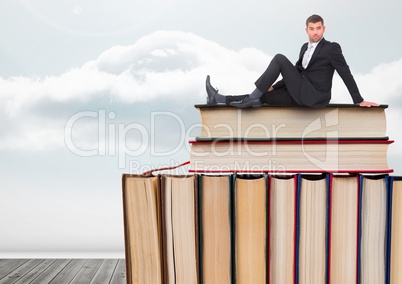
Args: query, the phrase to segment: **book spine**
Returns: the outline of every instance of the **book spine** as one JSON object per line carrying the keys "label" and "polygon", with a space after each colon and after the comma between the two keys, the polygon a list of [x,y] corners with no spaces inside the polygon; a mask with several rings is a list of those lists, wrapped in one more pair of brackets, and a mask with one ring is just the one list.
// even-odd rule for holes
{"label": "book spine", "polygon": [[203,200],[202,196],[203,192],[202,179],[202,175],[199,175],[198,181],[198,185],[197,185],[199,189],[198,192],[198,204],[199,211],[198,217],[199,231],[198,235],[199,239],[199,258],[200,282],[201,284],[204,282],[203,275],[203,238],[202,234],[203,230],[203,216],[202,218],[203,211],[202,200]]}
{"label": "book spine", "polygon": [[392,203],[393,183],[394,179],[393,177],[389,177],[387,181],[387,186],[385,187],[389,190],[387,190],[387,219],[386,240],[386,278],[385,282],[386,284],[390,283],[390,278],[391,256],[391,244],[392,216]]}
{"label": "book spine", "polygon": [[300,197],[301,183],[302,175],[298,174],[296,178],[296,207],[295,213],[296,217],[295,219],[296,221],[296,226],[295,235],[296,233],[295,242],[295,263],[296,261],[295,270],[295,279],[294,283],[297,284],[299,283],[299,251],[300,231],[300,213],[299,215],[300,207]]}
{"label": "book spine", "polygon": [[299,178],[301,178],[301,175],[294,175],[293,180],[294,178],[294,188],[295,188],[294,192],[295,196],[294,201],[294,209],[295,207],[294,214],[294,221],[295,219],[294,226],[294,237],[293,235],[294,241],[294,253],[293,274],[293,283],[297,283],[297,267],[298,261],[297,263],[298,257],[298,218],[298,206],[299,202],[298,197],[298,190]]}
{"label": "book spine", "polygon": [[343,138],[335,139],[291,139],[287,138],[279,139],[264,139],[228,138],[210,138],[208,139],[190,140],[188,144],[219,144],[224,143],[229,144],[233,143],[242,144],[295,144],[350,144],[390,144],[394,143],[394,140],[384,139],[369,139],[365,138],[357,139],[341,139]]}
{"label": "book spine", "polygon": [[267,268],[269,264],[269,248],[268,244],[269,236],[269,193],[268,189],[269,183],[268,176],[265,172],[263,175],[265,182],[265,210],[266,208],[265,215],[265,221],[266,231],[265,238],[266,236],[265,245],[265,270],[266,284],[269,280],[269,276]]}
{"label": "book spine", "polygon": [[267,252],[268,250],[266,267],[267,273],[267,284],[271,284],[271,275],[272,271],[270,271],[270,257],[269,253],[271,233],[272,233],[270,229],[271,228],[270,213],[270,209],[271,191],[272,179],[272,175],[268,175],[266,181],[267,179],[267,216],[266,214],[267,222]]}
{"label": "book spine", "polygon": [[235,284],[236,283],[235,272],[235,240],[234,242],[235,234],[235,225],[234,214],[235,216],[234,205],[235,201],[234,197],[235,179],[235,175],[229,175],[229,203],[230,228],[230,243],[231,251],[230,249],[231,256],[230,254],[231,261],[230,265],[231,275],[231,284]]}
{"label": "book spine", "polygon": [[[126,180],[128,176],[127,174],[123,174],[122,179],[122,189],[123,209],[123,222],[125,230],[124,231],[125,252],[125,261],[126,267],[132,268],[130,253],[129,240],[129,234],[127,228],[128,228],[127,211],[127,205],[125,201],[127,197],[126,196],[126,189],[125,191],[126,185]],[[131,269],[126,269],[126,274],[127,284],[131,284],[132,282],[132,273]]]}
{"label": "book spine", "polygon": [[390,237],[389,223],[391,214],[389,206],[390,206],[390,202],[389,197],[390,199],[389,193],[390,179],[389,175],[385,175],[386,193],[386,220],[385,241],[385,276],[384,283],[387,284],[389,283],[389,275],[388,271],[390,266],[389,259],[389,244],[388,240]]}
{"label": "book spine", "polygon": [[357,216],[357,220],[356,237],[356,241],[357,247],[356,245],[357,250],[356,269],[357,273],[356,274],[356,283],[360,283],[360,271],[359,267],[360,259],[360,245],[361,225],[361,221],[360,223],[361,217],[361,187],[360,185],[362,181],[362,177],[361,175],[357,175],[356,177],[357,181],[357,189],[356,191],[358,204],[357,205],[357,211],[358,209]]}
{"label": "book spine", "polygon": [[232,216],[232,250],[231,250],[233,255],[232,260],[232,283],[237,283],[236,278],[236,216],[235,212],[236,208],[235,204],[236,202],[235,198],[236,192],[236,185],[237,173],[234,173],[232,179],[232,196],[231,200]]}
{"label": "book spine", "polygon": [[[267,174],[264,174],[265,184],[265,199],[266,217],[265,215],[266,221],[265,219],[266,233],[265,252],[266,265],[266,269],[269,265],[269,219],[269,182],[268,178],[269,178]],[[269,281],[269,273],[267,268],[266,271],[266,280]]]}
{"label": "book spine", "polygon": [[387,221],[387,230],[386,251],[386,284],[390,283],[390,274],[391,268],[390,270],[391,264],[391,243],[392,235],[391,237],[392,227],[392,221],[391,223],[392,217],[392,184],[393,180],[391,177],[390,182],[388,189],[388,209],[387,216],[388,214]]}
{"label": "book spine", "polygon": [[162,250],[162,275],[163,283],[169,283],[167,264],[167,246],[165,237],[163,237],[167,235],[166,223],[164,218],[163,218],[165,210],[166,210],[166,189],[165,187],[166,183],[166,179],[164,175],[160,175],[162,176],[159,176],[159,184],[161,189],[160,198],[161,209],[160,211],[161,217],[160,215],[161,221],[161,228]]}
{"label": "book spine", "polygon": [[162,194],[163,196],[162,184],[162,180],[161,175],[158,175],[158,180],[157,180],[159,192],[158,196],[158,200],[160,208],[159,213],[158,211],[158,216],[160,227],[160,242],[161,254],[160,258],[161,262],[161,280],[162,278],[162,281],[167,273],[163,262],[164,258],[164,249],[163,236],[162,238],[164,228],[163,213]]}
{"label": "book spine", "polygon": [[330,246],[330,223],[331,219],[330,215],[331,209],[331,197],[330,192],[331,180],[331,176],[328,174],[325,175],[326,183],[326,246],[325,250],[326,258],[326,265],[325,269],[326,271],[326,275],[325,280],[326,278],[326,283],[328,283],[329,275],[329,261],[330,257],[329,253],[330,249],[329,244]]}
{"label": "book spine", "polygon": [[194,216],[195,228],[196,233],[195,231],[196,241],[195,239],[196,249],[195,253],[196,255],[196,260],[198,261],[198,265],[196,265],[196,269],[197,279],[198,283],[200,283],[200,276],[201,278],[200,267],[201,264],[200,259],[200,241],[199,236],[200,232],[199,227],[199,218],[200,214],[199,209],[200,209],[198,196],[198,192],[200,188],[199,185],[199,175],[194,175],[194,206],[195,212]]}
{"label": "book spine", "polygon": [[392,229],[392,218],[393,204],[394,182],[397,181],[401,181],[402,177],[400,176],[391,176],[393,177],[389,177],[388,190],[388,215],[387,219],[388,221],[387,227],[388,225],[387,234],[387,266],[386,275],[387,273],[386,284],[391,283],[391,261]]}
{"label": "book spine", "polygon": [[358,223],[357,246],[357,284],[360,284],[360,276],[361,270],[360,266],[361,260],[361,240],[362,226],[361,222],[362,212],[362,201],[361,199],[363,187],[363,175],[359,175],[358,190],[359,197],[358,200],[359,204],[358,205]]}
{"label": "book spine", "polygon": [[331,240],[332,230],[332,217],[331,219],[332,213],[331,215],[332,209],[332,196],[333,174],[330,174],[327,176],[328,190],[327,198],[328,200],[327,222],[327,231],[328,229],[327,238],[327,276],[326,280],[328,284],[330,284],[330,280],[331,254],[332,253],[330,248],[331,246],[332,238]]}

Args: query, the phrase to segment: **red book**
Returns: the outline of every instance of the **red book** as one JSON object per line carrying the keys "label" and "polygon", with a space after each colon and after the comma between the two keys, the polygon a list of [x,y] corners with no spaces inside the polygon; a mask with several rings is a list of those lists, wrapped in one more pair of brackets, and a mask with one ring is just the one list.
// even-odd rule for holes
{"label": "red book", "polygon": [[388,167],[387,158],[388,145],[394,142],[390,140],[282,140],[233,140],[214,139],[199,141],[190,141],[191,146],[190,155],[190,172],[211,173],[238,172],[259,173],[263,172],[278,173],[320,173],[324,172],[335,173],[388,173],[394,171]]}

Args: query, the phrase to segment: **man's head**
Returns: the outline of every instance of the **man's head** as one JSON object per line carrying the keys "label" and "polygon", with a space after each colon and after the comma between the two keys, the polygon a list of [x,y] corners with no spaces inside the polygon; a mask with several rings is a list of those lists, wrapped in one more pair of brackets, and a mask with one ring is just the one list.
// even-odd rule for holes
{"label": "man's head", "polygon": [[309,38],[309,42],[312,43],[319,42],[322,38],[325,31],[324,21],[322,17],[318,15],[313,15],[309,17],[308,17],[306,21],[306,34],[307,32]]}

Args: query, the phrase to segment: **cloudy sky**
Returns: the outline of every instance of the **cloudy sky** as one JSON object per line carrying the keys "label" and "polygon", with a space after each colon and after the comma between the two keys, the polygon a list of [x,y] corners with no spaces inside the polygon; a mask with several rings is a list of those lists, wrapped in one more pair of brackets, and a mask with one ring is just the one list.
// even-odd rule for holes
{"label": "cloudy sky", "polygon": [[[192,105],[205,102],[205,76],[210,73],[213,83],[224,93],[246,93],[254,87],[253,83],[276,53],[283,53],[295,62],[301,45],[307,40],[304,28],[305,18],[314,13],[322,15],[326,22],[326,39],[339,42],[365,99],[389,105],[387,112],[387,135],[396,141],[389,149],[389,165],[402,176],[402,136],[399,130],[402,113],[402,39],[400,35],[402,20],[399,14],[402,4],[397,0],[373,1],[311,1],[306,8],[300,1],[226,0],[222,1],[164,0],[69,1],[31,0],[3,0],[0,12],[0,172],[0,257],[18,254],[32,256],[57,254],[61,256],[76,255],[123,256],[124,245],[121,200],[121,174],[126,173],[140,173],[152,167],[175,165],[188,160],[187,140],[198,134],[199,114]],[[333,102],[352,103],[346,89],[339,78],[334,77]]]}

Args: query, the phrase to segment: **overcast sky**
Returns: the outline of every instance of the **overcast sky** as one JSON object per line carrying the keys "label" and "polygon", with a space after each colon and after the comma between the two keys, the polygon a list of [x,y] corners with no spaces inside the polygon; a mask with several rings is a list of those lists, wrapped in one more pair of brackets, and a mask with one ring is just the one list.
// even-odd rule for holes
{"label": "overcast sky", "polygon": [[[95,1],[3,0],[0,11],[0,103],[0,222],[2,229],[0,237],[0,257],[9,255],[13,252],[55,253],[65,257],[70,252],[123,256],[123,226],[121,202],[121,173],[140,173],[152,167],[178,164],[188,160],[187,140],[198,134],[199,114],[192,105],[205,102],[205,76],[210,73],[213,83],[224,93],[247,93],[254,87],[253,83],[276,53],[283,53],[295,63],[301,45],[306,41],[305,19],[315,12],[325,18],[327,40],[339,42],[365,99],[389,105],[387,135],[396,142],[389,147],[389,165],[402,176],[402,136],[399,130],[402,113],[402,40],[400,36],[402,4],[398,1],[386,0],[380,3],[372,1],[310,1],[308,9],[299,1],[274,1],[252,0],[245,1],[137,0]],[[351,103],[351,98],[339,77],[335,77],[332,102]]]}

